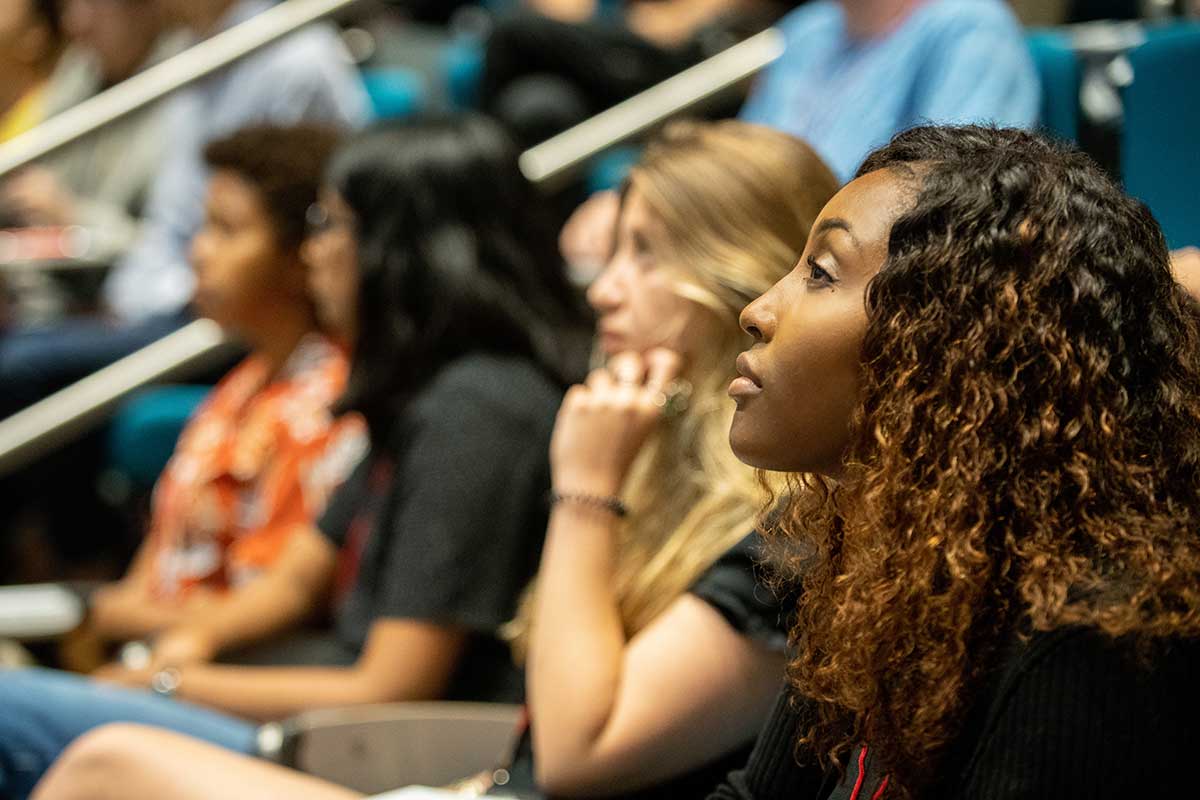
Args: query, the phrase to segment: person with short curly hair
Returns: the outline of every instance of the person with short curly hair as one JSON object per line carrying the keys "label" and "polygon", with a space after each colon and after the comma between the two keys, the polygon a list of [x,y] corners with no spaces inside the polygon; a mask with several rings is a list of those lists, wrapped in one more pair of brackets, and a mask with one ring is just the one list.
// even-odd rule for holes
{"label": "person with short curly hair", "polygon": [[[316,125],[285,127],[262,125],[241,130],[208,145],[204,158],[213,171],[202,225],[191,246],[198,310],[245,344],[251,352],[210,391],[188,421],[154,490],[148,529],[129,570],[119,581],[99,587],[91,596],[86,629],[103,642],[154,640],[149,665],[133,671],[116,662],[95,675],[114,682],[149,684],[159,669],[204,663],[301,626],[313,604],[295,600],[291,590],[317,561],[309,534],[325,512],[332,493],[352,471],[368,445],[363,418],[336,408],[352,372],[341,331],[319,318],[309,286],[310,267],[301,255],[306,209],[316,201],[323,171],[341,136],[333,129]],[[0,681],[0,798],[22,798],[62,748],[121,702],[116,690],[74,674],[47,670],[3,670]],[[197,734],[248,747],[254,733],[213,714],[188,715],[181,703],[158,703],[157,708]],[[118,706],[121,718],[154,711],[156,698],[148,693],[129,693],[130,702]]]}
{"label": "person with short curly hair", "polygon": [[1164,237],[1146,207],[1121,192],[1088,158],[1025,132],[975,127],[909,130],[869,157],[855,179],[825,207],[796,269],[744,311],[741,322],[757,343],[740,358],[730,443],[748,464],[794,475],[771,537],[804,587],[794,628],[789,683],[746,771],[733,777],[713,798],[973,798],[1190,796],[1185,761],[1194,750],[1200,656],[1200,323],[1196,305],[1172,277]]}

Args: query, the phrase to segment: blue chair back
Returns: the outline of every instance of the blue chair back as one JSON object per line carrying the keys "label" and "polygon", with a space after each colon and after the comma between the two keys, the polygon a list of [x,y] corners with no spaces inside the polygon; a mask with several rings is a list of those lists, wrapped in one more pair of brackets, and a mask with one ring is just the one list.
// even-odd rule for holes
{"label": "blue chair back", "polygon": [[364,69],[360,75],[371,103],[373,114],[376,119],[395,119],[411,116],[420,112],[426,104],[427,94],[425,83],[420,74],[413,70],[399,67]]}
{"label": "blue chair back", "polygon": [[1029,32],[1027,42],[1041,79],[1043,98],[1040,117],[1042,128],[1060,139],[1074,142],[1078,140],[1079,122],[1079,96],[1081,77],[1081,68],[1067,32],[1056,29],[1040,29]]}
{"label": "blue chair back", "polygon": [[141,392],[121,406],[112,421],[108,436],[108,463],[110,468],[127,478],[134,485],[142,489],[152,487],[173,453],[182,430],[197,408],[211,390],[212,386],[179,385],[150,388]]}
{"label": "blue chair back", "polygon": [[1147,30],[1147,40],[1129,54],[1134,80],[1123,91],[1125,118],[1121,152],[1122,177],[1128,192],[1147,203],[1162,226],[1172,249],[1200,243],[1200,22],[1181,22]]}

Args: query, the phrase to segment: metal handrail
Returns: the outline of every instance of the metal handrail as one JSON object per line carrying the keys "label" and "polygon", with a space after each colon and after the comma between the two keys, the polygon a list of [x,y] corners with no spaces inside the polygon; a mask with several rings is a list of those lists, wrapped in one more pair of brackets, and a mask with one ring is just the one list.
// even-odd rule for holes
{"label": "metal handrail", "polygon": [[203,318],[88,376],[0,422],[0,476],[10,474],[47,451],[74,438],[100,419],[121,400],[135,390],[152,382],[167,380],[215,365],[231,352],[229,339],[215,322]]}
{"label": "metal handrail", "polygon": [[770,28],[745,40],[524,152],[520,158],[520,166],[527,179],[537,184],[554,184],[601,152],[630,139],[670,118],[711,99],[716,95],[754,75],[781,56],[785,48],[785,37],[778,29]]}
{"label": "metal handrail", "polygon": [[287,0],[228,30],[196,44],[185,51],[128,79],[109,89],[58,114],[0,147],[0,177],[29,164],[86,135],[169,94],[221,69],[305,26],[350,8],[362,0]]}

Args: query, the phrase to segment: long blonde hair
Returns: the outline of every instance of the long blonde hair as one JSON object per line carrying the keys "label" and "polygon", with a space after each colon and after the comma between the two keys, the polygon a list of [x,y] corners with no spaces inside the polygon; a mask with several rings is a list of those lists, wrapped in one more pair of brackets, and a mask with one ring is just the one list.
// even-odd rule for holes
{"label": "long blonde hair", "polygon": [[[733,121],[713,123],[674,122],[652,141],[625,184],[624,194],[636,189],[665,229],[675,256],[671,264],[676,292],[711,315],[718,335],[691,356],[686,375],[694,388],[687,411],[661,427],[640,452],[625,483],[624,498],[631,512],[621,527],[614,585],[627,635],[635,635],[684,593],[707,568],[752,529],[764,497],[753,471],[734,458],[727,441],[733,407],[726,395],[737,354],[751,344],[737,322],[742,308],[789,272],[803,248],[819,211],[838,189],[838,180],[806,143],[765,127]],[[518,654],[523,656],[534,608],[528,594],[517,617],[507,629]]]}

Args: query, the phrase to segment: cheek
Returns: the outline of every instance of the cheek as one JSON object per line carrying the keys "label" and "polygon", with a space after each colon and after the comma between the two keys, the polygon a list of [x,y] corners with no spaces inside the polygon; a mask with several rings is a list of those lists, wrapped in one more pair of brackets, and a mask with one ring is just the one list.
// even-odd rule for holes
{"label": "cheek", "polygon": [[351,274],[333,272],[327,275],[327,280],[320,300],[325,306],[328,312],[341,321],[353,313],[357,304],[357,288]]}
{"label": "cheek", "polygon": [[681,352],[688,340],[688,335],[698,311],[695,304],[681,297],[672,289],[656,281],[648,281],[635,293],[631,293],[630,305],[634,337],[640,342],[643,348],[665,347]]}
{"label": "cheek", "polygon": [[802,321],[784,335],[775,337],[765,352],[764,391],[736,413],[730,441],[739,457],[757,467],[779,471],[836,473],[849,440],[849,421],[858,400],[860,370],[859,353],[864,325],[861,313],[849,309],[837,314],[826,314]]}
{"label": "cheek", "polygon": [[277,269],[278,254],[269,248],[264,248],[260,241],[247,239],[231,239],[229,244],[221,251],[219,275],[220,289],[226,295],[227,302],[235,303],[240,307],[263,307],[276,304],[287,293],[282,290],[282,282],[287,279]]}

